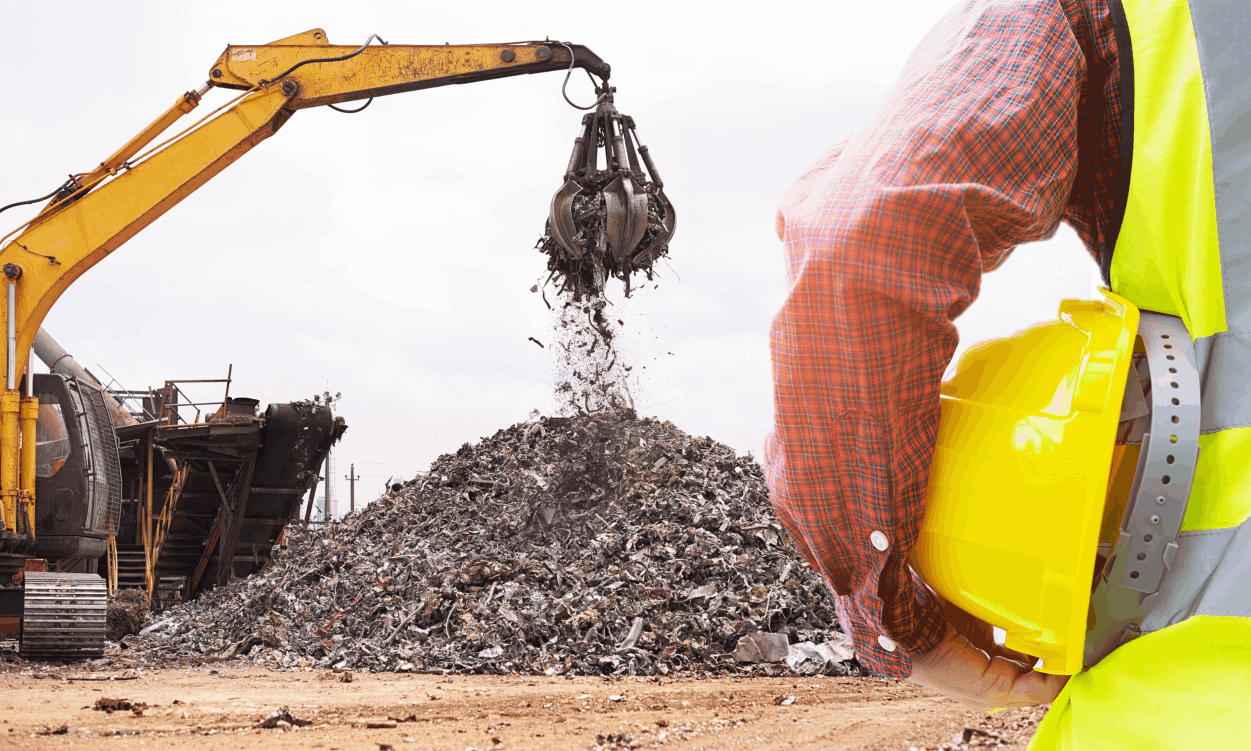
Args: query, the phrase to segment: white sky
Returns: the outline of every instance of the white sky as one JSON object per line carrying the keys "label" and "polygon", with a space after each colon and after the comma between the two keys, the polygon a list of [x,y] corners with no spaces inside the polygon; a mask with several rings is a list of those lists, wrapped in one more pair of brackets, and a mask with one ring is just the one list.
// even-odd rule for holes
{"label": "white sky", "polygon": [[[130,389],[157,386],[166,378],[217,378],[234,364],[233,394],[278,402],[342,391],[339,410],[351,427],[337,451],[338,496],[345,499],[349,463],[364,477],[357,498],[372,498],[387,477],[408,478],[442,454],[552,406],[549,354],[526,339],[551,340],[547,309],[528,288],[543,277],[545,257],[533,251],[582,117],[560,99],[561,74],[549,73],[384,97],[357,116],[322,109],[297,112],[287,125],[77,281],[48,316],[46,328],[83,364],[101,376],[100,365]],[[325,28],[332,43],[357,45],[374,32],[393,44],[485,43],[550,37],[586,45],[612,65],[619,110],[635,117],[679,213],[679,226],[657,288],[639,292],[629,309],[627,342],[644,374],[639,410],[758,455],[772,418],[767,329],[784,293],[781,253],[772,229],[777,200],[808,164],[867,119],[912,49],[948,6],[945,2],[777,2],[739,6],[665,2],[604,3],[204,2],[0,2],[0,66],[5,107],[0,108],[0,205],[48,193],[70,173],[90,169],[206,76],[226,43],[261,44],[314,27]],[[1072,230],[1064,227],[1054,241],[1021,248],[1002,269],[986,277],[980,301],[958,322],[965,345],[1052,316],[1060,298],[1090,296],[1094,271]],[[575,72],[569,91],[578,102],[594,99],[584,73]],[[0,216],[0,235],[31,214],[17,208]],[[198,113],[223,103],[229,92],[212,92]]]}

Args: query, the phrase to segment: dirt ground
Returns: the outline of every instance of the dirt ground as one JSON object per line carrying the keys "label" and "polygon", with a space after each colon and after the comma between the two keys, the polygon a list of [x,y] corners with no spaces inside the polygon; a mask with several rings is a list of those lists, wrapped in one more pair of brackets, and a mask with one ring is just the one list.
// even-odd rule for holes
{"label": "dirt ground", "polygon": [[[696,749],[844,749],[891,750],[970,748],[1025,749],[1043,709],[1010,710],[988,717],[902,681],[863,678],[637,679],[352,674],[350,683],[334,672],[282,672],[231,666],[145,671],[134,680],[67,680],[64,673],[17,672],[11,667],[0,676],[0,749],[64,749],[70,747],[125,749],[320,749],[326,751],[425,749],[614,749],[637,748]],[[257,729],[258,723],[280,706],[308,726]],[[142,712],[93,710],[102,697],[144,703]],[[98,679],[122,673],[73,673]]]}

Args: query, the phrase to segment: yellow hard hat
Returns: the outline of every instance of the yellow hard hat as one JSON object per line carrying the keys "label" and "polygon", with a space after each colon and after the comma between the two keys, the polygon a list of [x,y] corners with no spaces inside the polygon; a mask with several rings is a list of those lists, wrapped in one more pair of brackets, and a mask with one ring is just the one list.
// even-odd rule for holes
{"label": "yellow hard hat", "polygon": [[1054,674],[1074,674],[1081,670],[1095,559],[1121,404],[1139,322],[1139,311],[1132,303],[1105,290],[1103,301],[1064,300],[1060,305],[1057,319],[1006,338],[977,344],[961,357],[955,373],[941,388],[941,423],[931,468],[925,516],[911,565],[932,588],[965,611],[1006,631],[1006,646],[1044,659],[1039,669]]}

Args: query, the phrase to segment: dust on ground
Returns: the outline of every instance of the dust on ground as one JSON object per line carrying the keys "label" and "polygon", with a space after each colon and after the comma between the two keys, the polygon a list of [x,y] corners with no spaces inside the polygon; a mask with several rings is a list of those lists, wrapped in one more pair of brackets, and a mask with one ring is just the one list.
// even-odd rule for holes
{"label": "dust on ground", "polygon": [[[284,673],[230,664],[208,669],[146,671],[132,681],[88,681],[40,676],[39,668],[0,667],[0,749],[64,749],[69,747],[211,749],[303,748],[330,751],[405,749],[801,749],[934,750],[960,748],[1025,749],[1042,708],[1011,710],[988,717],[908,683],[885,679],[843,678],[726,678],[692,679],[354,674],[350,684],[331,671]],[[308,724],[302,728],[283,719],[267,730],[256,726],[284,706],[288,717]],[[141,710],[94,710],[101,699],[124,699]],[[96,678],[125,673],[95,673]]]}

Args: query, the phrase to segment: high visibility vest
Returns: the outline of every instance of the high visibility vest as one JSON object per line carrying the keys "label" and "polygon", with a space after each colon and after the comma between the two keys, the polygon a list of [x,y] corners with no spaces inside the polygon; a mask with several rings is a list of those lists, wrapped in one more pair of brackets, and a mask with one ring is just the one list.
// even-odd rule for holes
{"label": "high visibility vest", "polygon": [[[1191,333],[1201,389],[1197,461],[1186,507],[1154,592],[1134,593],[1138,614],[1125,613],[1125,589],[1103,583],[1093,596],[1086,648],[1088,670],[1072,678],[1039,729],[1031,749],[1251,748],[1251,1],[1240,0],[1109,0],[1120,58],[1123,116],[1120,224],[1109,229],[1115,250],[1100,248],[1103,273],[1112,290],[1142,309],[1179,317]],[[1103,553],[1124,552],[1123,505],[1110,502],[1105,512]],[[1112,495],[1124,498],[1135,475],[1137,446],[1118,447]]]}
{"label": "high visibility vest", "polygon": [[1129,43],[1121,49],[1126,155],[1123,170],[1128,172],[1123,215],[1113,254],[1102,253],[1112,289],[1142,309],[1181,317],[1193,338],[1201,385],[1199,452],[1190,497],[1176,542],[1178,546],[1148,614],[1135,631],[1147,634],[1195,615],[1251,617],[1251,401],[1251,2],[1240,0],[1121,0],[1123,13],[1113,13]]}

